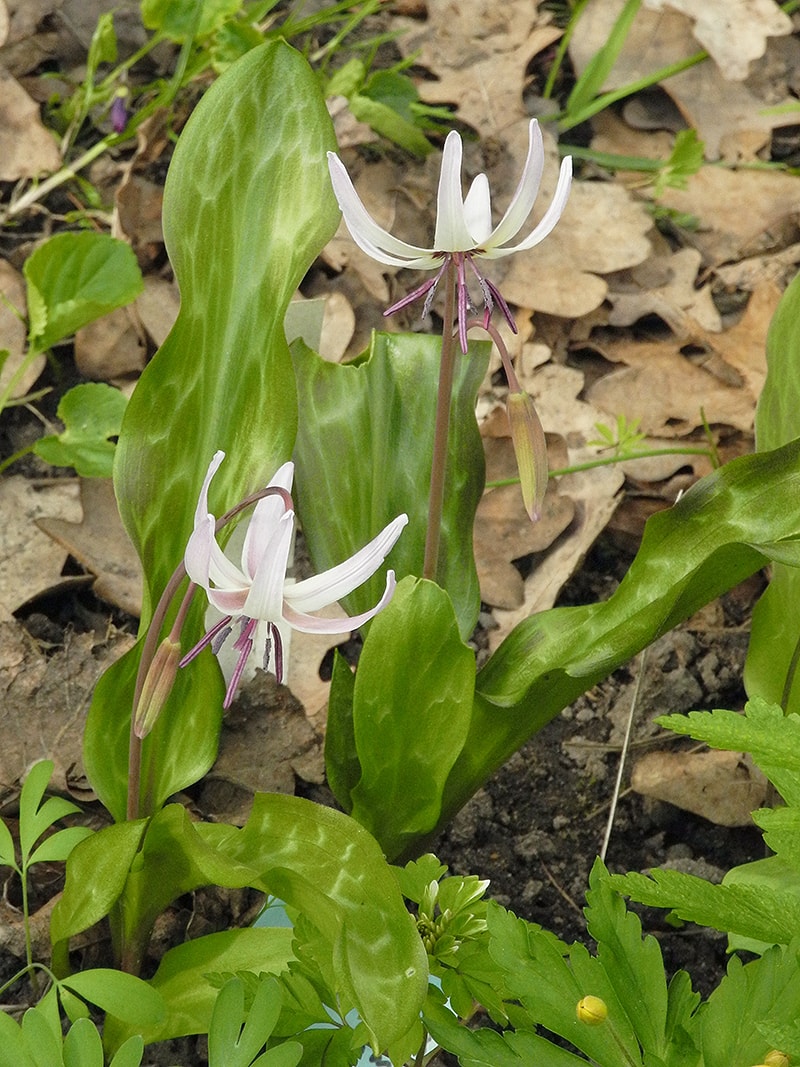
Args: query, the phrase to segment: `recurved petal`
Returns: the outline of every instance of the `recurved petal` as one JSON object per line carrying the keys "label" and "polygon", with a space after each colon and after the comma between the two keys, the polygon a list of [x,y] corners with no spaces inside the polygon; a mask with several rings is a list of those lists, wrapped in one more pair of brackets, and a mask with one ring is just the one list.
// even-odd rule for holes
{"label": "recurved petal", "polygon": [[499,258],[521,251],[530,249],[546,238],[554,228],[562,214],[566,205],[570,189],[572,174],[572,157],[566,157],[562,162],[557,187],[552,201],[543,217],[528,237],[516,245],[499,248],[491,247],[483,254],[482,258],[492,259]]}
{"label": "recurved petal", "polygon": [[184,563],[189,579],[209,592],[212,583],[221,589],[240,591],[247,588],[249,584],[240,570],[225,555],[219,547],[215,538],[215,521],[212,515],[206,514],[195,527],[188,541],[184,556]]}
{"label": "recurved petal", "polygon": [[[287,587],[284,591],[284,617],[294,625],[288,611],[295,613],[314,611],[338,601],[366,581],[381,565],[399,537],[408,520],[407,515],[403,514],[396,518],[367,545],[343,563],[320,574]],[[345,632],[341,631],[321,631],[326,632]]]}
{"label": "recurved petal", "polygon": [[433,255],[433,250],[411,245],[396,238],[374,221],[362,203],[342,162],[335,153],[328,152],[328,166],[334,192],[346,224],[354,240],[368,255],[387,265],[419,267],[423,269],[434,264],[438,261],[428,262]]}
{"label": "recurved petal", "polygon": [[225,457],[225,451],[218,450],[213,456],[202,485],[195,514],[195,525],[197,525],[206,518],[209,512],[208,501],[208,494],[210,483],[220,466]]}
{"label": "recurved petal", "polygon": [[385,591],[378,603],[371,609],[360,614],[342,619],[333,619],[321,618],[296,611],[284,601],[283,617],[290,626],[302,632],[315,633],[338,634],[349,633],[367,622],[388,605],[394,593],[396,582],[394,571],[388,570]]}
{"label": "recurved petal", "polygon": [[534,205],[540,186],[544,162],[543,140],[538,122],[534,118],[529,124],[529,148],[522,174],[515,192],[503,217],[488,239],[487,244],[491,247],[497,247],[514,238],[526,221]]}
{"label": "recurved petal", "polygon": [[466,223],[461,181],[462,143],[460,135],[455,131],[451,131],[446,138],[442,160],[437,199],[437,215],[434,242],[434,249],[439,252],[467,251],[475,246]]}
{"label": "recurved petal", "polygon": [[[262,498],[256,505],[247,528],[242,548],[242,568],[249,578],[253,578],[262,556],[263,546],[271,540],[278,527],[279,521],[286,512],[286,504],[280,495],[275,494]],[[293,483],[294,463],[288,462],[281,466],[266,488],[279,488],[290,493]]]}
{"label": "recurved petal", "polygon": [[279,521],[269,541],[260,543],[260,558],[255,570],[252,584],[243,611],[250,618],[273,622],[280,618],[283,604],[283,594],[293,529],[294,514],[286,511]]}

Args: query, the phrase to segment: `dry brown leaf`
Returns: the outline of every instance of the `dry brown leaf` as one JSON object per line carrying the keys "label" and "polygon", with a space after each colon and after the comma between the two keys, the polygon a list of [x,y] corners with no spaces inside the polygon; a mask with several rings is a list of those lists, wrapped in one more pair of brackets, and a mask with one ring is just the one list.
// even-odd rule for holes
{"label": "dry brown leaf", "polygon": [[763,806],[767,793],[767,780],[746,754],[723,751],[702,752],[652,752],[641,758],[634,766],[630,786],[642,795],[670,803],[683,810],[699,815],[720,826],[746,826],[752,824],[751,812]]}
{"label": "dry brown leaf", "polygon": [[591,402],[611,415],[624,414],[628,420],[639,419],[642,432],[659,437],[681,436],[702,425],[701,406],[710,424],[723,424],[747,431],[752,428],[756,396],[747,387],[727,384],[708,369],[714,364],[696,365],[680,353],[677,341],[640,342],[626,337],[603,347],[603,355],[612,361],[626,363],[626,367],[598,379],[589,389],[588,397]]}
{"label": "dry brown leaf", "polygon": [[79,330],[75,336],[75,364],[84,377],[94,380],[110,381],[140,373],[144,368],[147,353],[145,344],[137,329],[129,308],[118,308]]}
{"label": "dry brown leaf", "polygon": [[38,489],[28,480],[20,476],[11,476],[0,481],[0,512],[4,516],[0,530],[0,620],[9,618],[15,610],[35,597],[62,584],[62,572],[67,553],[36,527],[33,521],[45,515],[76,521],[80,515],[77,485],[63,481],[50,481],[44,488]]}
{"label": "dry brown leaf", "polygon": [[423,23],[407,21],[397,43],[406,56],[419,54],[415,61],[435,74],[436,81],[425,80],[419,84],[420,96],[428,103],[457,105],[459,118],[468,123],[485,138],[498,133],[504,141],[506,126],[526,116],[523,100],[527,66],[533,57],[556,41],[563,33],[526,0],[511,0],[499,6],[491,0],[474,0],[470,3],[434,3],[429,6],[429,18]]}
{"label": "dry brown leaf", "polygon": [[4,738],[0,750],[0,781],[13,784],[33,762],[46,758],[54,760],[53,787],[60,793],[72,793],[82,778],[82,743],[86,714],[95,685],[102,672],[132,646],[135,640],[129,635],[117,632],[109,639],[97,640],[93,633],[75,634],[68,637],[64,646],[46,657],[26,632],[13,620],[0,623],[0,729]]}
{"label": "dry brown leaf", "polygon": [[54,172],[61,164],[60,156],[54,139],[41,122],[38,107],[17,81],[4,68],[0,67],[0,181],[17,181],[22,178],[32,178],[44,173]]}
{"label": "dry brown leaf", "polygon": [[82,517],[39,518],[37,524],[52,546],[54,541],[77,559],[86,569],[97,576],[93,588],[98,597],[137,617],[141,614],[142,575],[140,562],[120,519],[111,479],[80,479],[80,496]]}
{"label": "dry brown leaf", "polygon": [[162,218],[163,187],[140,176],[130,167],[115,194],[118,235],[127,237],[141,264],[153,263],[162,253],[163,245]]}
{"label": "dry brown leaf", "polygon": [[627,279],[620,278],[611,283],[607,299],[614,305],[608,320],[612,326],[627,326],[650,314],[659,315],[679,337],[690,337],[698,324],[704,331],[719,332],[722,327],[720,316],[713,302],[710,285],[694,288],[703,256],[696,249],[684,248],[672,253],[660,246],[657,254],[629,272]]}
{"label": "dry brown leaf", "polygon": [[[652,230],[652,220],[645,207],[620,185],[600,182],[573,183],[568,204],[553,236],[530,252],[509,258],[507,272],[499,283],[504,296],[512,304],[567,318],[577,318],[597,308],[606,297],[607,283],[599,275],[621,270],[643,262],[650,255],[651,247],[647,234]],[[540,202],[546,206],[554,185],[545,179]]]}
{"label": "dry brown leaf", "polygon": [[[765,98],[747,84],[727,82],[713,62],[704,62],[664,80],[662,88],[674,101],[688,124],[696,128],[705,145],[707,159],[714,160],[722,156],[728,159],[752,158],[768,141],[771,129],[790,124],[791,116],[765,112],[765,108],[792,101],[784,85],[776,94],[774,85],[770,87],[769,98]],[[653,12],[643,8],[639,11],[603,90],[614,89],[650,76],[698,51],[690,19],[676,11]],[[607,38],[624,4],[624,0],[590,0],[577,23],[570,44],[570,57],[580,74]]]}
{"label": "dry brown leaf", "polygon": [[792,21],[773,0],[706,0],[700,5],[694,0],[645,0],[645,7],[655,11],[663,11],[666,6],[692,19],[694,37],[711,55],[724,77],[731,80],[742,80],[747,77],[751,61],[763,55],[766,50],[768,37],[786,35],[792,32]]}
{"label": "dry brown leaf", "polygon": [[176,283],[150,275],[145,275],[143,291],[136,301],[136,307],[143,326],[157,347],[162,345],[173,326],[180,308],[180,296]]}
{"label": "dry brown leaf", "polygon": [[8,11],[5,0],[0,0],[0,47],[5,44],[9,36],[10,22]]}
{"label": "dry brown leaf", "polygon": [[742,258],[774,251],[796,240],[796,217],[800,210],[800,177],[771,171],[745,170],[734,171],[720,167],[704,167],[691,177],[685,190],[667,189],[660,202],[671,209],[696,215],[700,221],[700,230],[692,235],[692,242],[703,254],[707,263],[712,265],[737,261]]}
{"label": "dry brown leaf", "polygon": [[770,282],[784,289],[789,280],[795,275],[797,266],[800,261],[800,243],[794,243],[781,251],[763,256],[749,257],[738,262],[718,267],[714,270],[718,278],[732,290],[739,289],[753,292],[762,282]]}
{"label": "dry brown leaf", "polygon": [[740,375],[752,397],[756,399],[760,396],[766,375],[766,340],[768,329],[783,292],[774,282],[766,281],[757,286],[751,297],[740,321],[733,327],[708,339],[714,350]]}
{"label": "dry brown leaf", "polygon": [[351,303],[343,293],[333,292],[326,296],[319,353],[322,358],[331,362],[340,362],[347,351],[355,331],[355,314]]}

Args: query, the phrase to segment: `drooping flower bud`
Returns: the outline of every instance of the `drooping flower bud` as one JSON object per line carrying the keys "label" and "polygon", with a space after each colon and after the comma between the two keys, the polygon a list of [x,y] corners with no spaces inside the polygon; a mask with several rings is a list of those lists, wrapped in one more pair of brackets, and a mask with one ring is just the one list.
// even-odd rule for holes
{"label": "drooping flower bud", "polygon": [[149,734],[158,718],[173,687],[180,658],[181,649],[179,643],[167,637],[161,643],[147,673],[137,705],[134,720],[134,732],[138,738],[143,739]]}
{"label": "drooping flower bud", "polygon": [[579,1021],[591,1026],[597,1026],[601,1025],[606,1021],[608,1014],[608,1009],[606,1003],[599,997],[592,995],[587,995],[579,1001],[576,1007],[576,1015]]}
{"label": "drooping flower bud", "polygon": [[110,115],[112,127],[115,133],[121,133],[125,128],[128,121],[128,113],[126,105],[126,100],[129,95],[129,91],[125,85],[116,90],[114,97],[111,104]]}
{"label": "drooping flower bud", "polygon": [[547,486],[548,476],[547,453],[545,435],[532,398],[525,391],[509,392],[507,400],[507,414],[520,477],[520,482],[524,505],[532,523],[539,520]]}

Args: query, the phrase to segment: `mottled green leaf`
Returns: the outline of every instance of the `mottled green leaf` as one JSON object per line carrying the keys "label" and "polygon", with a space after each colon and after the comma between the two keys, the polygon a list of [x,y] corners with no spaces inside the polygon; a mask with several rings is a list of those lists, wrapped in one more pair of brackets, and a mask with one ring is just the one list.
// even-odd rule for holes
{"label": "mottled green leaf", "polygon": [[[386,561],[399,576],[422,575],[441,339],[422,335],[375,334],[369,353],[355,364],[343,365],[326,362],[298,342],[292,348],[302,415],[295,452],[298,508],[312,559],[320,571],[352,555],[399,513],[408,513],[410,522]],[[451,595],[462,636],[470,636],[479,608],[479,590],[471,546],[473,520],[484,482],[483,449],[474,414],[476,392],[486,372],[490,346],[483,342],[470,345],[469,356],[458,355],[450,425],[450,437],[438,581]],[[343,601],[349,612],[364,611],[380,598],[385,581],[383,569]]]}
{"label": "mottled green leaf", "polygon": [[[334,146],[332,126],[315,77],[304,58],[279,40],[249,52],[212,85],[192,115],[178,143],[167,180],[164,204],[164,238],[181,290],[181,309],[173,330],[143,374],[128,405],[117,448],[115,486],[124,523],[142,559],[146,581],[141,625],[146,626],[158,597],[183,556],[201,483],[215,450],[228,453],[212,487],[210,505],[218,514],[267,482],[292,452],[298,411],[293,374],[283,327],[287,305],[306,269],[337,226],[339,215],[328,177],[324,151]],[[172,695],[143,749],[143,767],[153,789],[145,798],[146,810],[153,810],[172,794],[201,777],[215,758],[221,715],[222,681],[212,654],[206,652],[178,675]],[[90,710],[84,756],[91,783],[117,820],[124,817],[130,708],[140,647],[136,648],[104,675]],[[186,649],[203,633],[202,606],[198,600],[183,630]]]}

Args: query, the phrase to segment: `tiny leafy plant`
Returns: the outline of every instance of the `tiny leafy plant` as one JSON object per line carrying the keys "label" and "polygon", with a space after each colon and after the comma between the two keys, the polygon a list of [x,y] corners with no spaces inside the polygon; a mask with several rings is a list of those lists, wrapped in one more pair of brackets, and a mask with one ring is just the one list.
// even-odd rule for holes
{"label": "tiny leafy plant", "polygon": [[[109,822],[93,834],[66,828],[40,839],[73,805],[43,795],[52,766],[37,765],[22,788],[19,859],[7,828],[0,832],[0,854],[22,877],[42,857],[66,860],[66,887],[52,910],[50,967],[28,958],[25,973],[43,973],[49,988],[21,1021],[0,1020],[19,1063],[136,1064],[148,1043],[207,1032],[212,1067],[353,1066],[367,1048],[398,1066],[421,1067],[446,1048],[466,1067],[594,1062],[602,1067],[751,1067],[798,1045],[790,1021],[800,1010],[796,930],[797,896],[749,871],[720,888],[694,882],[668,885],[674,909],[722,924],[760,949],[752,963],[735,962],[705,1004],[682,972],[668,983],[658,944],[625,907],[622,893],[662,892],[662,877],[613,879],[598,862],[588,888],[587,924],[598,950],[568,944],[485,899],[486,880],[452,875],[424,849],[430,840],[504,761],[580,695],[672,626],[770,561],[775,565],[774,598],[791,593],[798,559],[800,448],[791,420],[800,390],[776,345],[796,318],[796,286],[777,316],[756,452],[711,472],[668,511],[651,519],[630,571],[608,602],[545,611],[520,623],[479,670],[468,644],[481,604],[470,534],[485,475],[474,401],[495,343],[508,383],[507,411],[524,505],[533,522],[542,512],[549,477],[544,437],[533,401],[522,389],[494,320],[517,324],[491,274],[493,259],[532,252],[556,227],[571,191],[571,160],[564,160],[553,197],[536,227],[527,227],[543,161],[542,133],[530,122],[528,157],[512,202],[494,226],[487,179],[480,174],[465,199],[461,185],[462,138],[451,131],[444,144],[436,229],[428,248],[384,231],[367,213],[338,154],[318,74],[286,41],[251,44],[208,89],[178,140],[164,194],[164,234],[183,300],[175,326],[145,370],[125,410],[102,411],[93,447],[87,448],[81,394],[64,403],[65,432],[39,447],[79,463],[105,462],[109,437],[118,436],[112,474],[122,519],[142,562],[145,583],[139,640],[97,684],[84,733],[85,766]],[[326,774],[341,811],[294,796],[259,792],[244,827],[194,819],[176,796],[203,778],[215,760],[224,713],[255,664],[286,680],[290,631],[342,634],[360,627],[365,643],[355,672],[340,656],[334,663],[326,742]],[[285,324],[289,299],[343,216],[355,242],[378,262],[426,272],[422,281],[387,311],[443,297],[442,337],[377,333],[363,356],[347,366],[325,362],[302,339],[287,343]],[[135,296],[139,280],[122,250],[87,233],[32,257],[27,268],[31,349],[40,353],[100,311]],[[207,885],[253,890],[283,901],[291,925],[222,930],[154,954],[153,930],[172,902]],[[758,815],[780,862],[794,868],[795,765],[770,763],[796,723],[754,688],[743,741],[788,800],[786,811]],[[207,4],[190,25],[185,6],[150,4],[147,15],[183,42],[220,29],[239,7]],[[754,634],[751,685],[768,690],[779,684],[790,703],[799,624],[784,638],[772,672],[758,655],[770,602]],[[111,932],[109,968],[73,972],[72,939],[103,922]],[[290,575],[292,534],[300,521],[314,572],[296,583]],[[623,455],[637,446],[636,428],[622,421],[600,436]],[[733,718],[717,712],[708,740],[730,742]],[[127,284],[106,288],[107,256],[120,263]],[[55,267],[73,255],[80,287]],[[774,935],[776,899],[784,916],[784,934]],[[346,618],[320,613],[340,601]],[[754,914],[755,894],[771,903]]]}

